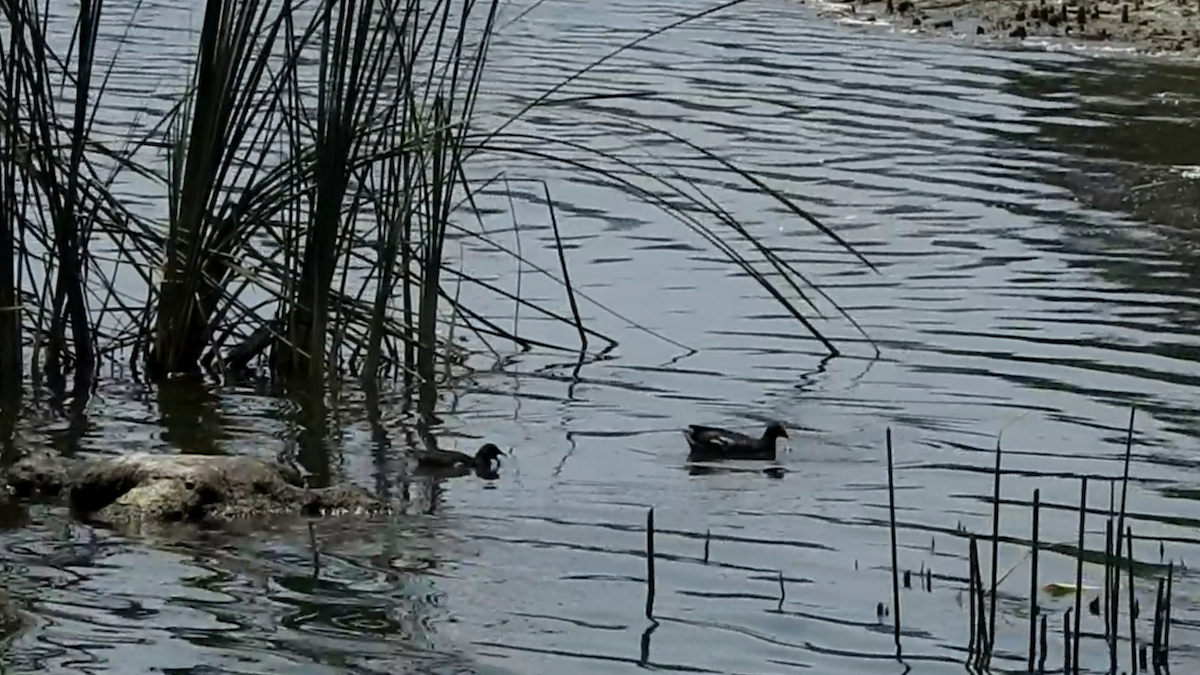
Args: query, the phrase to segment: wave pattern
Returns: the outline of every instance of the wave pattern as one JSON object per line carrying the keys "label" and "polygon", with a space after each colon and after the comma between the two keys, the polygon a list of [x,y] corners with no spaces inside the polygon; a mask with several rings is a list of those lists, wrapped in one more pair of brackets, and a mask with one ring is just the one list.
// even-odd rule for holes
{"label": "wave pattern", "polygon": [[[1199,464],[1193,457],[1200,316],[1188,229],[1165,208],[1148,215],[1125,198],[1165,174],[1152,158],[1126,159],[1118,139],[1124,126],[1167,137],[1200,111],[1181,70],[1174,80],[1135,62],[1097,64],[1073,53],[985,50],[838,25],[795,3],[757,0],[662,35],[603,63],[513,126],[504,143],[602,167],[608,176],[517,153],[487,152],[473,164],[480,178],[503,172],[512,188],[481,194],[490,232],[513,228],[506,204],[513,197],[524,254],[548,269],[557,267],[539,180],[548,183],[569,249],[573,282],[636,326],[585,302],[587,318],[622,341],[618,358],[587,366],[526,354],[505,371],[482,369],[454,399],[448,428],[517,448],[495,490],[471,481],[402,491],[428,506],[392,523],[318,530],[323,569],[314,579],[306,535],[284,532],[261,538],[135,539],[74,531],[54,512],[10,532],[4,553],[11,593],[27,624],[10,648],[12,662],[53,672],[522,672],[608,673],[650,667],[700,673],[897,672],[889,623],[874,612],[890,599],[884,429],[896,436],[901,567],[932,572],[932,591],[906,590],[902,602],[906,661],[925,672],[959,672],[967,639],[963,594],[967,530],[989,532],[992,452],[1001,433],[1006,450],[1002,530],[1026,538],[1031,491],[1042,490],[1042,541],[1073,541],[1080,476],[1092,476],[1091,509],[1108,508],[1107,477],[1119,476],[1129,404],[1140,407],[1129,498],[1131,524],[1139,537],[1166,537],[1163,558],[1184,561],[1197,542]],[[698,9],[691,3],[561,0],[539,4],[497,37],[481,118],[495,123],[618,46]],[[880,357],[843,321],[818,323],[848,354],[829,361],[802,328],[693,234],[612,177],[655,191],[653,183],[613,154],[658,177],[682,177],[746,223],[847,309],[882,348]],[[184,81],[186,45],[201,11],[155,0],[141,3],[135,30],[112,37],[125,53],[112,77],[113,133],[170,105],[161,83]],[[679,427],[692,421],[754,427],[767,418],[784,419],[794,431],[782,481],[751,471],[688,472]],[[209,443],[232,451],[268,453],[289,443],[288,411],[250,391],[215,390]],[[170,451],[182,442],[135,393],[122,389],[100,397],[84,447],[119,451],[131,443]],[[812,211],[871,258],[881,272],[867,271],[761,193],[658,131],[676,134],[738,163]],[[343,474],[392,490],[401,440],[353,420],[337,442]],[[999,655],[1023,661],[1028,585],[1022,549],[1005,545],[999,566],[1019,568],[1001,590]],[[1196,660],[1195,576],[1185,568],[1176,581],[1174,659]],[[644,620],[644,518],[653,505],[659,528],[657,627]],[[464,265],[511,288],[517,272],[510,258],[463,236]],[[1108,666],[1099,619],[1086,617],[1085,667],[1099,673]],[[1074,559],[1045,554],[1041,581],[1072,580]],[[556,284],[528,275],[522,294],[567,302]],[[1153,580],[1139,579],[1143,636],[1148,635]],[[1103,549],[1103,523],[1093,515],[1087,549]],[[1156,97],[1123,95],[1130,82],[1154,82]],[[568,330],[522,316],[524,333]],[[1157,544],[1138,540],[1139,558],[1158,563]],[[696,350],[689,354],[635,327],[648,328]],[[511,1],[500,23],[532,7]],[[1054,618],[1068,601],[1040,598]],[[511,321],[510,307],[496,301],[494,320]]]}

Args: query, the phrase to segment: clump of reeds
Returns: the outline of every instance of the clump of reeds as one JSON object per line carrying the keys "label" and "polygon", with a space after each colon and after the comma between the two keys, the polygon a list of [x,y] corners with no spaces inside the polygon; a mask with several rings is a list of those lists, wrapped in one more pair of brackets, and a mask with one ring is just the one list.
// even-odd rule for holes
{"label": "clump of reeds", "polygon": [[[1128,673],[1147,669],[1145,645],[1138,640],[1136,620],[1139,610],[1134,589],[1133,530],[1125,524],[1130,463],[1132,454],[1135,411],[1131,409],[1127,432],[1123,470],[1120,477],[1110,479],[1110,504],[1105,529],[1103,592],[1088,605],[1092,613],[1102,616],[1110,672],[1119,672],[1120,654],[1121,570],[1127,572],[1127,611],[1130,649]],[[976,534],[967,532],[968,546],[967,592],[970,600],[967,666],[988,671],[995,653],[997,592],[1000,581],[997,572],[1001,494],[1001,448],[997,443],[992,498],[992,560],[990,585],[984,585]],[[1080,483],[1079,521],[1075,554],[1075,577],[1073,585],[1051,584],[1046,586],[1074,593],[1073,605],[1062,614],[1063,673],[1080,673],[1082,634],[1083,563],[1085,556],[1089,476],[1083,476]],[[1043,547],[1039,533],[1041,504],[1040,491],[1035,489],[1032,500],[1028,647],[1024,666],[1030,672],[1044,673],[1048,651],[1047,616],[1037,601],[1039,590],[1039,554]],[[1165,577],[1158,579],[1149,665],[1157,672],[1165,669],[1169,652],[1170,613],[1174,565],[1168,562]],[[898,588],[896,581],[897,562],[893,457],[890,429],[887,440],[888,479],[893,569],[893,585],[896,608],[896,636],[898,653],[900,634]],[[1120,502],[1115,499],[1117,482],[1120,486]]]}
{"label": "clump of reeds", "polygon": [[[343,377],[357,377],[373,388],[382,377],[398,378],[420,394],[422,414],[432,411],[438,383],[463,359],[448,337],[455,329],[475,335],[486,350],[495,336],[519,346],[587,353],[598,340],[602,351],[616,343],[584,325],[547,190],[547,209],[559,243],[559,269],[551,272],[521,258],[523,267],[563,282],[572,314],[561,315],[455,265],[445,245],[450,235],[463,233],[520,258],[489,235],[471,231],[477,195],[499,181],[474,175],[471,159],[495,152],[539,156],[582,171],[607,171],[546,147],[555,141],[508,131],[511,122],[538,106],[554,105],[555,86],[494,129],[479,129],[477,106],[500,3],[421,3],[414,0],[206,1],[190,79],[180,84],[176,105],[118,142],[94,132],[95,120],[107,111],[108,75],[121,51],[106,61],[96,58],[101,32],[123,29],[106,21],[104,3],[92,0],[66,5],[49,0],[0,0],[0,11],[11,31],[4,45],[0,106],[0,355],[0,394],[18,397],[27,376],[65,397],[68,379],[75,397],[85,399],[104,361],[122,361],[154,378],[207,371],[222,377],[256,367],[278,380],[320,386]],[[606,175],[699,234],[743,268],[835,354],[835,347],[791,304],[808,280],[702,192],[637,167],[635,180],[608,169]],[[475,284],[516,304],[576,326],[580,344],[553,344],[520,335],[458,301],[462,284]],[[852,250],[849,244],[766,183],[680,137],[669,134]],[[149,216],[116,187],[128,173],[157,188],[162,217]],[[688,21],[713,13],[714,7],[649,32],[562,82],[563,86],[620,52]],[[51,17],[74,10],[78,30],[71,36],[51,35]],[[750,260],[729,243],[730,235],[748,242],[763,263]]]}

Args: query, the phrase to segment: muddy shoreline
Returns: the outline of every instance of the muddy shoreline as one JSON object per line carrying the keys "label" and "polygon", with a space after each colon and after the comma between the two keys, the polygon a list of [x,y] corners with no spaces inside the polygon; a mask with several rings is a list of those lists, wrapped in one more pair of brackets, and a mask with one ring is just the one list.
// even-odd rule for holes
{"label": "muddy shoreline", "polygon": [[822,13],[844,20],[893,26],[894,30],[981,41],[1056,43],[1098,53],[1163,55],[1194,60],[1200,57],[1200,0],[1067,1],[1053,0],[1010,1],[998,0],[852,0],[851,2],[826,5]]}

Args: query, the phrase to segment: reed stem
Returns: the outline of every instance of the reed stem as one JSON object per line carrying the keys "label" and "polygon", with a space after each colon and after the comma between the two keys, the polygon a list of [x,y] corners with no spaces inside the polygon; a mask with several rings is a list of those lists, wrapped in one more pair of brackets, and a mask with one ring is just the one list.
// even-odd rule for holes
{"label": "reed stem", "polygon": [[[1112,624],[1112,633],[1114,660],[1119,633],[1120,579],[1119,559],[1123,546],[1122,539],[1127,530],[1125,526],[1129,475],[1136,415],[1136,407],[1131,405],[1127,430],[1121,485],[1121,493],[1117,516],[1115,531],[1116,540],[1114,550],[1118,559],[1116,568],[1113,573]],[[1133,631],[1134,623],[1132,603],[1130,609],[1131,649],[1137,650]],[[1129,582],[1131,603],[1133,596],[1132,561],[1130,559],[1128,567],[1130,574]],[[1136,659],[1131,658],[1131,669],[1136,673],[1137,666]],[[1130,549],[1129,557],[1132,558],[1131,542],[1127,545]],[[1116,665],[1114,661],[1111,665],[1115,671]]]}
{"label": "reed stem", "polygon": [[[993,495],[992,533],[990,602],[988,624],[988,632],[990,639],[994,640],[996,632],[996,622],[998,583],[998,549],[1000,534],[999,529],[1000,517],[1001,479],[1001,465],[1002,453],[1000,440],[996,439]],[[993,644],[989,642],[984,664],[990,664]]]}
{"label": "reed stem", "polygon": [[1073,610],[1069,607],[1064,614],[1063,631],[1063,671],[1064,675],[1071,673],[1072,659],[1072,639],[1070,628],[1070,623]]}
{"label": "reed stem", "polygon": [[1158,579],[1153,626],[1153,633],[1151,653],[1151,664],[1156,674],[1160,672],[1162,663],[1161,651],[1163,632],[1163,624],[1164,580],[1161,578]]}
{"label": "reed stem", "polygon": [[895,502],[895,491],[892,434],[889,426],[886,431],[889,507],[891,555],[892,562],[894,638],[897,656],[902,653],[901,642],[901,615],[898,562]]}
{"label": "reed stem", "polygon": [[1132,531],[1130,526],[1127,531],[1125,539],[1126,545],[1126,566],[1128,577],[1129,620],[1131,661],[1131,675],[1137,675],[1138,669],[1138,660],[1137,656],[1138,650],[1136,624],[1137,617],[1133,565],[1134,556]]}
{"label": "reed stem", "polygon": [[656,590],[654,528],[654,508],[650,507],[647,514],[646,537],[647,583],[647,593],[645,609],[645,615],[647,619],[653,620],[653,612]]}
{"label": "reed stem", "polygon": [[1048,647],[1048,615],[1042,612],[1040,623],[1040,654],[1038,660],[1037,672],[1041,675],[1045,672],[1045,662],[1047,657]]}
{"label": "reed stem", "polygon": [[977,640],[978,648],[975,661],[976,666],[981,666],[986,655],[990,652],[993,638],[989,633],[987,626],[986,597],[979,560],[978,543],[975,535],[971,535],[971,545],[973,562],[971,574],[972,574],[977,595],[976,605],[978,609],[978,617],[976,623],[979,634]]}
{"label": "reed stem", "polygon": [[1171,615],[1173,583],[1173,561],[1168,563],[1168,568],[1166,585],[1163,624],[1162,649],[1162,664],[1164,669],[1167,669],[1170,645]]}
{"label": "reed stem", "polygon": [[1033,495],[1033,501],[1031,535],[1031,557],[1029,627],[1029,646],[1027,666],[1029,671],[1033,672],[1035,659],[1038,611],[1037,595],[1038,591],[1039,533],[1040,507],[1040,489],[1035,489]]}
{"label": "reed stem", "polygon": [[969,620],[968,664],[973,664],[978,650],[982,650],[982,646],[977,644],[978,629],[977,624],[977,614],[980,610],[977,606],[977,594],[975,582],[975,571],[977,567],[977,551],[973,534],[970,539],[969,548],[968,591],[970,603]]}
{"label": "reed stem", "polygon": [[1078,673],[1078,664],[1080,644],[1081,607],[1083,591],[1082,580],[1083,559],[1085,540],[1085,532],[1087,509],[1087,499],[1088,477],[1084,476],[1081,482],[1081,492],[1079,518],[1078,541],[1076,573],[1076,590],[1074,612],[1074,620],[1072,664],[1075,669],[1073,672]]}

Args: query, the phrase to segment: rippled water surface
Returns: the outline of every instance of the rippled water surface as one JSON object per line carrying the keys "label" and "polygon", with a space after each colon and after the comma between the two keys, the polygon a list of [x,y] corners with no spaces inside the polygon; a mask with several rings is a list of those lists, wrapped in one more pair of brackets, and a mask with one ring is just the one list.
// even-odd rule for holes
{"label": "rippled water surface", "polygon": [[[5,588],[23,623],[8,643],[7,660],[18,671],[135,673],[608,673],[647,668],[726,673],[959,673],[967,644],[967,540],[957,529],[990,532],[993,450],[1002,432],[1005,469],[1001,530],[1027,538],[1031,492],[1041,490],[1043,542],[1075,540],[1080,476],[1119,476],[1129,404],[1139,407],[1128,500],[1139,556],[1176,561],[1172,663],[1186,671],[1200,662],[1194,557],[1200,518],[1195,400],[1200,377],[1196,162],[1199,71],[1134,61],[1096,61],[1070,52],[988,50],[839,25],[792,1],[751,1],[655,38],[602,64],[559,94],[651,93],[540,108],[511,129],[559,155],[600,162],[563,142],[616,151],[663,176],[677,171],[750,226],[850,312],[879,346],[880,354],[825,302],[819,327],[844,350],[834,360],[751,281],[684,226],[607,179],[528,156],[491,154],[473,160],[480,178],[505,171],[514,198],[524,254],[550,269],[558,266],[540,184],[547,181],[568,248],[572,279],[592,300],[580,308],[596,328],[620,340],[614,358],[580,368],[562,355],[520,354],[505,371],[482,366],[447,403],[445,444],[470,449],[484,436],[516,451],[494,485],[471,478],[433,485],[398,480],[406,439],[394,404],[375,422],[353,394],[330,413],[324,434],[297,431],[302,410],[244,389],[161,390],[109,380],[92,404],[82,449],[223,452],[333,458],[332,472],[406,501],[405,513],[384,522],[317,522],[318,571],[303,523],[282,523],[258,534],[163,531],[123,535],[80,527],[52,508],[9,518],[3,536]],[[698,10],[695,3],[551,0],[505,28],[492,53],[482,115],[499,120],[579,68],[644,32]],[[183,60],[203,9],[151,0],[142,4],[113,78],[113,131],[165,108],[188,70]],[[773,417],[792,428],[783,479],[749,471],[689,472],[680,426],[697,422],[752,429]],[[1020,669],[1027,639],[1029,573],[1025,547],[1000,547],[1001,592],[997,665]],[[895,443],[900,568],[933,570],[932,591],[902,591],[904,661],[896,661],[890,619],[876,618],[877,604],[892,605],[884,436],[890,426]],[[804,205],[867,255],[879,272],[859,264],[753,187],[660,132],[673,133],[729,158]],[[513,286],[513,259],[465,237],[446,248],[471,271]],[[657,626],[645,620],[645,516],[653,505],[657,527]],[[1102,673],[1108,664],[1102,622],[1084,615],[1083,668]],[[570,342],[572,329],[525,313],[519,326],[530,337]],[[560,288],[525,274],[522,293],[569,312]],[[1040,582],[1073,580],[1075,559],[1043,553]],[[1154,577],[1139,579],[1139,637],[1149,636]],[[496,211],[488,229],[513,228],[505,193],[482,196]],[[67,443],[65,430],[31,423],[29,441]],[[1107,510],[1109,484],[1092,479],[1089,504]],[[512,322],[511,305],[479,296],[496,321]],[[1087,548],[1103,550],[1103,518],[1090,517]],[[1071,600],[1041,596],[1055,627]],[[114,25],[134,11],[130,0],[105,3]],[[1051,639],[1048,667],[1062,668],[1061,640]],[[530,7],[513,2],[503,8],[509,19]],[[1086,583],[1103,583],[1089,564]]]}

